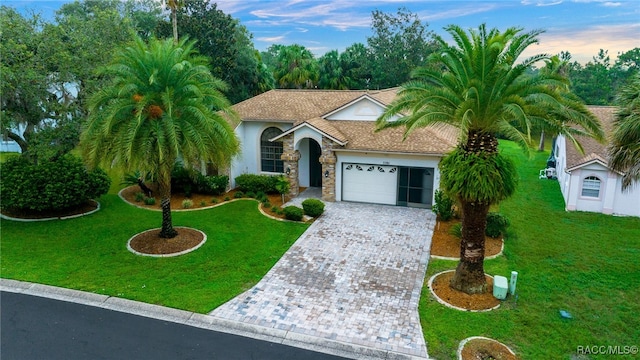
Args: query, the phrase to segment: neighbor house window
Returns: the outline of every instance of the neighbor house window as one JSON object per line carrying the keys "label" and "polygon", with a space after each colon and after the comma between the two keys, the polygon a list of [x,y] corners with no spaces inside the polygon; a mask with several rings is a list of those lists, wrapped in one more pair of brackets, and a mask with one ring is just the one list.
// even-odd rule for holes
{"label": "neighbor house window", "polygon": [[599,196],[601,181],[600,179],[594,176],[590,176],[583,179],[582,190],[582,197],[589,197],[598,198]]}
{"label": "neighbor house window", "polygon": [[264,130],[261,136],[261,171],[266,172],[272,172],[283,173],[283,161],[280,159],[283,152],[283,144],[281,140],[272,142],[268,140],[282,134],[281,130],[275,127],[271,127]]}

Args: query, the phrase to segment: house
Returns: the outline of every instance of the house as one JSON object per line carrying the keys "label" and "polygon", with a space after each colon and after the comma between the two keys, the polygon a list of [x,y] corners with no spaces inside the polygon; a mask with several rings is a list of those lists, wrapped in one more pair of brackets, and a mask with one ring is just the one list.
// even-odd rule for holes
{"label": "house", "polygon": [[321,187],[323,201],[347,201],[419,207],[431,207],[435,190],[439,183],[438,163],[444,154],[455,147],[458,133],[454,127],[422,128],[416,130],[404,140],[404,126],[375,132],[375,121],[395,97],[397,89],[372,91],[332,90],[290,90],[276,89],[233,105],[242,120],[234,129],[242,144],[241,155],[234,160],[230,169],[231,187],[235,186],[234,178],[244,173],[276,175],[285,174],[291,185],[290,195],[296,196],[302,187]]}
{"label": "house", "polygon": [[[623,192],[621,188],[622,174],[609,168],[607,158],[606,145],[601,144],[590,138],[578,138],[584,149],[583,155],[563,136],[559,136],[555,143],[554,152],[556,159],[557,176],[565,203],[567,211],[583,211],[632,216],[640,216],[640,184],[634,184],[631,189]],[[616,107],[596,106],[589,106],[589,110],[600,119],[607,134],[611,134]]]}

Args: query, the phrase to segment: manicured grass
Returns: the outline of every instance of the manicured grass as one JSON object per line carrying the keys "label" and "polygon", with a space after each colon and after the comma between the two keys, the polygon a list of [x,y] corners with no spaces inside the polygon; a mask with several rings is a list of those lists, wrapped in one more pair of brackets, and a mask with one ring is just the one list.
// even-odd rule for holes
{"label": "manicured grass", "polygon": [[[508,276],[512,270],[518,271],[517,300],[510,296],[498,310],[486,313],[466,313],[446,308],[434,301],[425,285],[419,307],[422,325],[430,356],[440,359],[453,359],[459,342],[469,336],[487,336],[506,343],[524,359],[569,359],[577,355],[577,346],[624,346],[639,345],[640,333],[640,267],[640,219],[609,216],[600,214],[564,211],[564,202],[557,182],[538,178],[538,170],[545,166],[548,153],[535,153],[529,161],[513,143],[501,142],[501,148],[517,162],[520,174],[520,184],[516,196],[500,204],[500,211],[509,217],[512,223],[506,240],[504,257],[485,261],[486,273]],[[455,268],[456,262],[433,261],[429,263],[427,278],[440,271]],[[559,309],[568,310],[574,319],[561,319]],[[588,359],[611,358],[606,355],[592,356]]]}
{"label": "manicured grass", "polygon": [[200,249],[185,255],[169,258],[155,258],[136,256],[126,249],[128,239],[139,232],[160,226],[161,212],[135,208],[125,203],[115,195],[106,195],[101,198],[102,209],[95,214],[71,220],[26,223],[2,220],[1,271],[1,277],[88,291],[203,313],[208,312],[257,283],[308,226],[304,224],[275,221],[259,213],[256,202],[250,200],[234,202],[206,210],[173,213],[174,226],[194,227],[206,233],[209,238]]}

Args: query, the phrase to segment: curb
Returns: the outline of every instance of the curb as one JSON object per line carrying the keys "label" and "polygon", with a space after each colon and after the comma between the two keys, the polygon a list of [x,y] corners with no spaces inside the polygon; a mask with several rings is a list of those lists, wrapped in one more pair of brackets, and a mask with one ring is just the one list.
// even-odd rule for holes
{"label": "curb", "polygon": [[219,332],[242,336],[342,357],[356,359],[386,359],[423,360],[427,358],[419,357],[321,338],[278,329],[237,322],[209,315],[171,308],[110,296],[52,286],[0,278],[0,291],[4,291],[48,298],[102,308],[125,313],[172,322]]}

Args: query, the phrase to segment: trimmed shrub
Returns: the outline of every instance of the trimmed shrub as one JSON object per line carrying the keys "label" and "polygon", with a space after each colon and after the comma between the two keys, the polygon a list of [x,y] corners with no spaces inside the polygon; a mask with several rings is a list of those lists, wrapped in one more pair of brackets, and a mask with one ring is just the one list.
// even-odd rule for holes
{"label": "trimmed shrub", "polygon": [[303,209],[299,207],[295,206],[288,206],[283,209],[283,211],[286,219],[296,221],[301,221],[303,217]]}
{"label": "trimmed shrub", "polygon": [[153,197],[147,197],[144,199],[144,203],[147,205],[155,205],[156,201],[157,200]]}
{"label": "trimmed shrub", "polygon": [[193,207],[193,201],[189,199],[184,199],[182,202],[182,208],[184,209],[188,209]]}
{"label": "trimmed shrub", "polygon": [[220,195],[224,193],[227,188],[229,184],[229,177],[225,175],[211,176],[206,176],[202,175],[201,181],[198,185],[198,192],[205,194],[216,195]]}
{"label": "trimmed shrub", "polygon": [[206,206],[206,202],[205,201],[201,201],[200,204],[201,208],[202,207]]}
{"label": "trimmed shrub", "polygon": [[144,193],[140,192],[136,192],[138,193],[135,193],[135,200],[136,202],[140,202],[144,200],[145,196]]}
{"label": "trimmed shrub", "polygon": [[271,207],[271,203],[268,201],[264,202],[262,202],[263,207],[265,208],[269,208]]}
{"label": "trimmed shrub", "polygon": [[274,205],[271,207],[271,211],[275,213],[279,213],[277,212],[281,209],[278,206]]}
{"label": "trimmed shrub", "polygon": [[223,200],[226,201],[230,201],[231,198],[229,196],[225,196]]}
{"label": "trimmed shrub", "polygon": [[241,191],[237,191],[236,193],[235,191],[234,198],[243,198],[245,196],[243,192]]}
{"label": "trimmed shrub", "polygon": [[187,169],[181,163],[176,163],[172,171],[172,193],[178,193],[183,192],[188,198],[195,192],[200,194],[215,195],[220,195],[224,193],[229,183],[229,177],[225,175],[213,176],[206,176],[194,169]]}
{"label": "trimmed shrub", "polygon": [[278,177],[276,176],[263,175],[249,174],[242,174],[235,178],[235,182],[238,189],[244,192],[251,192],[256,193],[260,192],[267,193],[278,193],[276,186]]}
{"label": "trimmed shrub", "polygon": [[436,190],[434,197],[434,203],[432,207],[432,211],[437,215],[440,220],[444,221],[448,221],[453,217],[454,213],[454,201],[450,198],[441,190]]}
{"label": "trimmed shrub", "polygon": [[218,200],[216,198],[212,198],[210,202],[213,204],[219,203],[218,202]]}
{"label": "trimmed shrub", "polygon": [[325,206],[325,204],[321,201],[317,199],[310,198],[305,200],[302,203],[302,207],[304,211],[304,215],[305,214],[314,218],[319,216],[323,213]]}
{"label": "trimmed shrub", "polygon": [[249,198],[256,198],[256,196],[254,192],[250,191],[248,192],[246,192],[245,196]]}
{"label": "trimmed shrub", "polygon": [[107,174],[99,168],[89,172],[79,159],[71,155],[66,155],[58,158],[35,165],[22,157],[12,158],[1,165],[0,195],[2,208],[16,211],[37,212],[66,209],[80,205],[90,199],[96,199],[108,192],[111,181]]}
{"label": "trimmed shrub", "polygon": [[510,223],[509,219],[505,216],[499,213],[495,212],[488,212],[487,217],[485,235],[495,238],[499,237],[501,234],[505,234],[507,228],[509,227]]}

